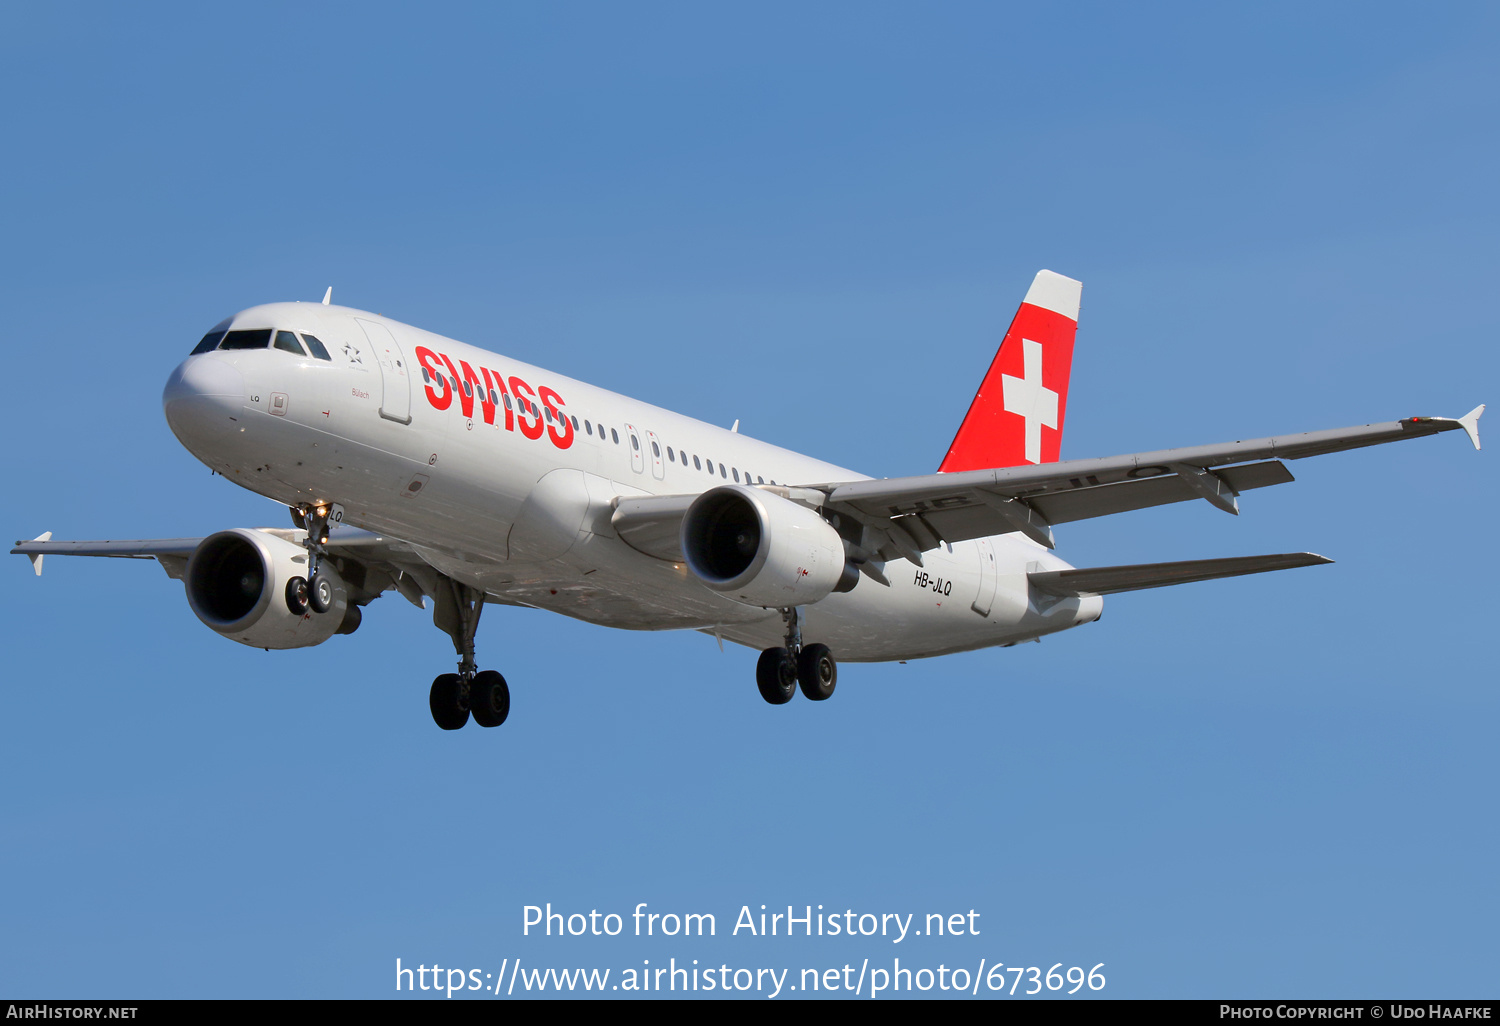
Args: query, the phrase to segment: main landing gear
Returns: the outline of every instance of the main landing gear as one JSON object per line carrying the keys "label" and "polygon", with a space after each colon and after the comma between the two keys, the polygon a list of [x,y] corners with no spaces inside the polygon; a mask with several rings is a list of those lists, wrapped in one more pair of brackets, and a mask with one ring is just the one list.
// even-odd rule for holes
{"label": "main landing gear", "polygon": [[781,611],[787,627],[786,647],[769,648],[762,652],[757,663],[756,680],[761,695],[769,704],[778,705],[787,703],[794,697],[799,686],[809,700],[818,701],[827,700],[835,690],[837,674],[836,662],[829,648],[821,643],[802,645],[800,610],[794,607]]}
{"label": "main landing gear", "polygon": [[461,674],[450,673],[439,675],[433,682],[429,700],[432,717],[439,727],[446,730],[455,730],[464,726],[471,716],[476,723],[483,727],[495,727],[503,723],[508,716],[510,705],[509,689],[504,677],[498,671],[488,670],[475,673],[466,685]]}
{"label": "main landing gear", "polygon": [[[433,680],[429,694],[429,709],[436,724],[443,730],[459,730],[471,719],[483,727],[497,727],[506,721],[510,710],[510,695],[506,680],[497,670],[478,671],[474,656],[474,641],[485,600],[484,592],[460,583],[443,574],[421,577],[417,600],[424,594],[434,599],[433,624],[449,634],[459,658],[458,673],[443,673]],[[343,507],[327,503],[315,506],[310,504],[289,507],[294,525],[308,532],[303,544],[308,552],[308,577],[292,577],[283,594],[286,605],[295,615],[306,615],[310,609],[321,614],[332,607],[336,596],[334,585],[319,569],[326,557],[329,524],[343,521]],[[350,604],[343,632],[352,631],[359,623],[358,607]]]}
{"label": "main landing gear", "polygon": [[498,671],[478,671],[474,659],[474,640],[484,603],[484,593],[443,576],[439,581],[434,609],[434,624],[450,634],[460,658],[458,672],[439,675],[432,683],[429,702],[434,721],[444,730],[455,730],[464,726],[470,718],[483,727],[496,727],[505,722],[511,707],[507,681]]}

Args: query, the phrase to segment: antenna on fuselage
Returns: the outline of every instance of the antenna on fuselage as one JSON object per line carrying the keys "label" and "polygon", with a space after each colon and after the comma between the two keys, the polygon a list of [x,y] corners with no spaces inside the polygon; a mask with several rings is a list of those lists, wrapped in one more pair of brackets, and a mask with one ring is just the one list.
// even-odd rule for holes
{"label": "antenna on fuselage", "polygon": [[321,303],[326,306],[331,304],[332,286],[330,285],[327,289]]}
{"label": "antenna on fuselage", "polygon": [[737,418],[730,429],[732,433],[737,433],[740,421]]}

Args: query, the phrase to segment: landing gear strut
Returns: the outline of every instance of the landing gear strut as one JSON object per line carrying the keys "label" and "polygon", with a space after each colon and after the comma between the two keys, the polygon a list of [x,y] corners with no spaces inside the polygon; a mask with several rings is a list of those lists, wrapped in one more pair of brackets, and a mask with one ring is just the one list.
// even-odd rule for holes
{"label": "landing gear strut", "polygon": [[786,704],[794,697],[799,686],[809,700],[823,701],[832,695],[836,686],[837,666],[830,649],[825,645],[818,643],[803,646],[801,633],[802,615],[799,608],[791,607],[781,610],[786,627],[786,646],[766,649],[761,653],[756,670],[757,687],[765,701],[774,705]]}
{"label": "landing gear strut", "polygon": [[443,674],[434,680],[430,693],[430,708],[435,722],[442,729],[455,730],[464,726],[471,716],[482,727],[497,727],[508,718],[510,699],[507,682],[497,670],[478,671],[474,656],[474,640],[485,600],[484,592],[443,576],[438,583],[433,616],[435,625],[449,634],[459,656],[458,673]]}
{"label": "landing gear strut", "polygon": [[306,578],[294,577],[288,582],[285,598],[288,609],[295,615],[306,615],[309,609],[320,614],[328,611],[334,602],[334,585],[319,573],[321,562],[327,555],[328,526],[331,521],[342,521],[343,509],[336,504],[324,504],[319,506],[305,505],[290,508],[294,524],[308,531],[303,543],[308,552],[308,573]]}

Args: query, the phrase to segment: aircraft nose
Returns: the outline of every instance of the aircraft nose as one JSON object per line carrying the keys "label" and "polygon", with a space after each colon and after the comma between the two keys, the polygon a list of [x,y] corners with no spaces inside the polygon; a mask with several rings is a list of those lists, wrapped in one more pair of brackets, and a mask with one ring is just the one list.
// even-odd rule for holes
{"label": "aircraft nose", "polygon": [[221,432],[229,426],[228,416],[233,416],[244,404],[245,388],[241,372],[227,361],[211,353],[189,357],[173,371],[164,388],[163,401],[165,415],[172,430],[190,449],[192,441],[202,440],[207,432]]}

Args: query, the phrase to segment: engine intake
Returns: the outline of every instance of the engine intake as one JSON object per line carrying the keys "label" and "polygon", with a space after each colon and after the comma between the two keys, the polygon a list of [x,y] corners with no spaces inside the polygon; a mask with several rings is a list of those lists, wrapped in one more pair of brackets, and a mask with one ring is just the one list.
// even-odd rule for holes
{"label": "engine intake", "polygon": [[818,602],[844,583],[848,589],[845,551],[840,534],[813,510],[764,490],[740,485],[724,485],[705,492],[692,503],[682,521],[681,544],[690,571],[708,587],[736,601],[772,609]]}
{"label": "engine intake", "polygon": [[333,586],[333,602],[325,613],[293,614],[284,598],[289,580],[307,575],[307,554],[303,546],[261,530],[233,528],[204,538],[189,560],[184,579],[189,605],[201,621],[220,635],[253,647],[275,649],[301,648],[319,644],[340,631],[352,610],[356,627],[358,609],[348,604],[346,587],[331,564],[325,560],[320,569]]}

